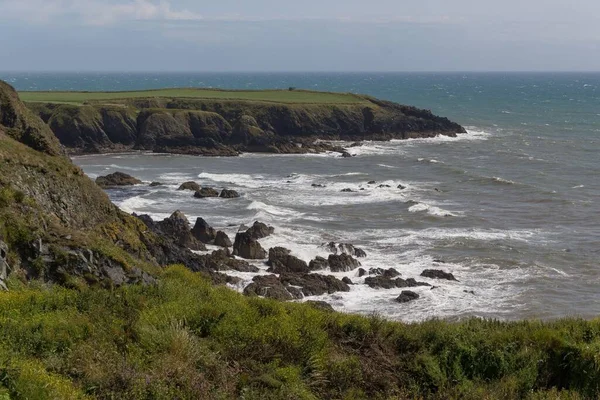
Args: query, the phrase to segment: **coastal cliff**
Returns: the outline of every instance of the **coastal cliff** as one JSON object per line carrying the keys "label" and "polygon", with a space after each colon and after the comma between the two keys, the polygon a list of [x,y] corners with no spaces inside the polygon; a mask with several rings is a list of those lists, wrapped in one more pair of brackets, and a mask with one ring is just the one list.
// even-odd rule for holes
{"label": "coastal cliff", "polygon": [[463,127],[445,118],[436,116],[429,111],[380,100],[367,96],[350,95],[338,101],[319,103],[321,92],[305,92],[315,96],[315,102],[305,103],[240,99],[222,99],[179,97],[161,97],[160,90],[153,98],[142,92],[137,92],[137,97],[119,99],[120,93],[114,93],[114,99],[96,100],[92,99],[82,104],[68,104],[41,102],[30,102],[27,106],[44,120],[70,153],[97,153],[115,151],[133,150],[210,155],[234,155],[243,152],[307,153],[343,149],[319,141],[345,140],[350,141],[419,138],[441,135],[455,136],[466,131]]}

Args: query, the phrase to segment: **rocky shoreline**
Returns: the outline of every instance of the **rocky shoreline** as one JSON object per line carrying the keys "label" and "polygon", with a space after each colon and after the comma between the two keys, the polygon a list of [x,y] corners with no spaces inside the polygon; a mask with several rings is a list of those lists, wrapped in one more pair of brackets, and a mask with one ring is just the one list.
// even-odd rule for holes
{"label": "rocky shoreline", "polygon": [[297,104],[182,98],[160,98],[111,100],[109,104],[94,102],[78,105],[51,103],[28,103],[27,107],[42,119],[70,154],[76,155],[136,151],[134,150],[206,156],[236,156],[245,152],[291,154],[338,152],[345,156],[351,156],[346,149],[332,142],[339,140],[358,142],[365,140],[385,141],[393,139],[426,138],[442,135],[451,136],[466,132],[462,126],[428,111],[377,99],[367,96],[358,96],[361,101],[355,104]]}

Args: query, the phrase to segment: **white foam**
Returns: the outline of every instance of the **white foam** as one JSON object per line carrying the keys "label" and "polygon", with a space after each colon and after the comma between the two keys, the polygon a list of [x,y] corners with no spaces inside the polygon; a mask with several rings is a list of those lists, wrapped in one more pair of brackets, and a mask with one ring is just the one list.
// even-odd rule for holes
{"label": "white foam", "polygon": [[438,207],[433,206],[423,203],[418,203],[408,208],[409,212],[413,212],[413,213],[426,211],[429,215],[444,217],[454,217],[459,215],[459,214],[448,211]]}
{"label": "white foam", "polygon": [[507,184],[515,184],[515,182],[510,180],[499,177],[492,177],[492,180],[500,183]]}

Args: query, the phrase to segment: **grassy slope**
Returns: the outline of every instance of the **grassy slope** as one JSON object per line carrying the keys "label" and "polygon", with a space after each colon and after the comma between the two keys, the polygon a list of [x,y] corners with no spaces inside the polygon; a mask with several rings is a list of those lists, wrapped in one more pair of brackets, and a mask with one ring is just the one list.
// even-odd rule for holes
{"label": "grassy slope", "polygon": [[162,274],[160,284],[155,287],[129,286],[114,290],[81,288],[76,290],[10,281],[11,292],[0,294],[0,381],[14,398],[43,399],[47,398],[206,399],[364,399],[460,398],[465,399],[568,399],[597,398],[599,382],[600,321],[567,320],[549,323],[533,322],[504,323],[476,320],[454,323],[435,321],[410,325],[370,318],[320,311],[307,304],[284,303],[256,298],[247,298],[224,287],[215,287],[183,267],[171,267]]}
{"label": "grassy slope", "polygon": [[140,98],[163,97],[173,97],[207,99],[226,100],[238,100],[309,104],[313,103],[322,104],[353,104],[367,102],[364,98],[351,94],[320,92],[297,90],[292,91],[286,90],[234,91],[203,89],[163,89],[157,90],[121,92],[19,92],[22,101],[29,102],[64,103],[81,104],[85,102]]}

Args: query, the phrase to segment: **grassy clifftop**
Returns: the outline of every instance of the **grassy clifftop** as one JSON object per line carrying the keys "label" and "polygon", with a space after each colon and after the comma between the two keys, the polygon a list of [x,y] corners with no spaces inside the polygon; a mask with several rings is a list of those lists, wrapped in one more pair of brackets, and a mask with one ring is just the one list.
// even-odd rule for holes
{"label": "grassy clifftop", "polygon": [[102,152],[134,149],[215,155],[234,155],[244,151],[285,152],[311,152],[325,150],[314,145],[316,139],[335,140],[383,140],[442,135],[454,136],[465,131],[463,127],[442,117],[435,116],[429,111],[359,95],[305,91],[230,91],[195,89],[163,89],[165,90],[130,92],[23,92],[23,97],[29,101],[28,106],[44,120],[59,139],[72,152]]}

